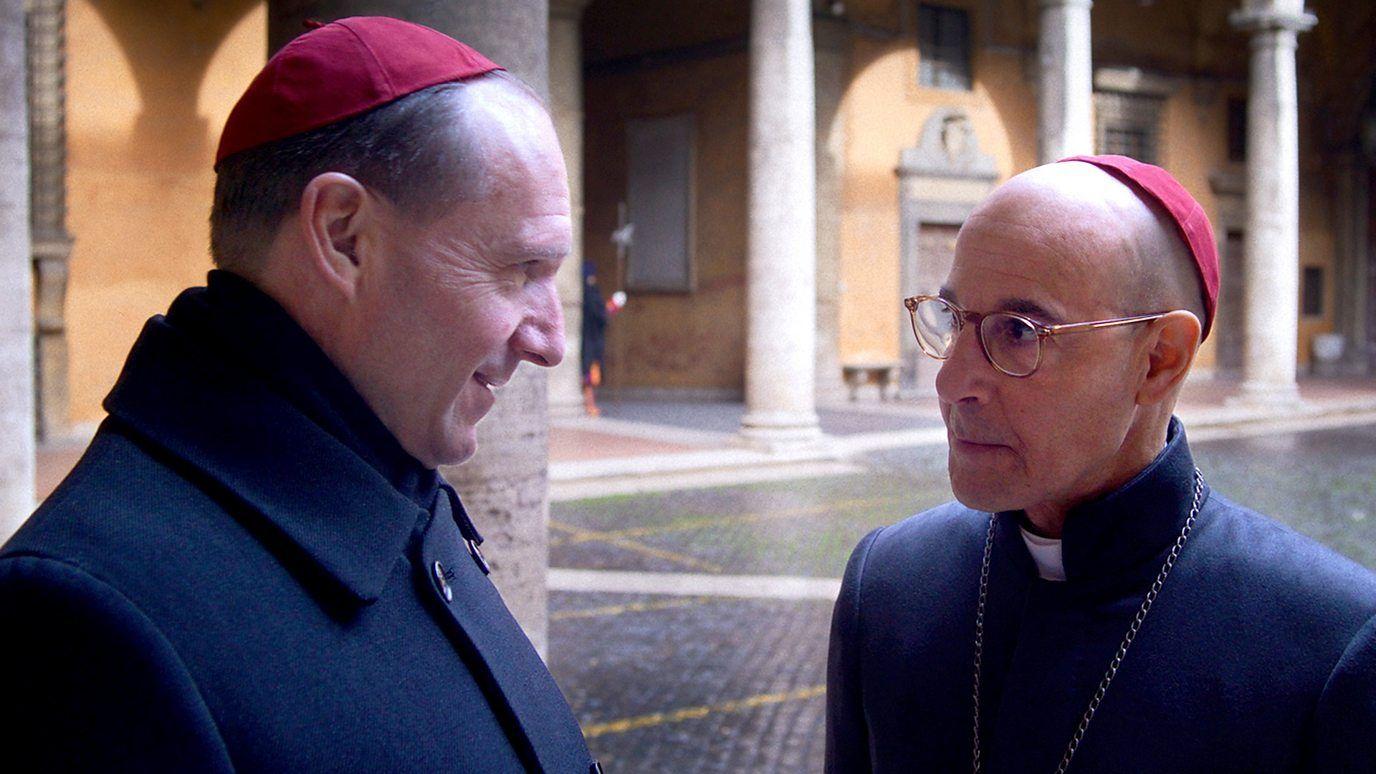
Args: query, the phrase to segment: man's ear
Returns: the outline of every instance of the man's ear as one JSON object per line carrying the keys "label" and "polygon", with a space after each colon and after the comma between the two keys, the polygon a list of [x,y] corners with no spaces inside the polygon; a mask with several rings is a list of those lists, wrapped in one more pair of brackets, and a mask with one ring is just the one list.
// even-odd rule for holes
{"label": "man's ear", "polygon": [[353,177],[339,172],[327,172],[312,178],[304,188],[300,199],[299,222],[313,268],[319,277],[351,299],[354,295],[360,276],[360,265],[358,247],[362,233],[373,225],[369,221],[376,216],[365,187]]}
{"label": "man's ear", "polygon": [[1167,398],[1184,379],[1189,370],[1200,343],[1201,325],[1197,317],[1189,311],[1175,310],[1150,323],[1147,344],[1147,369],[1136,396],[1138,405],[1149,405],[1158,403]]}

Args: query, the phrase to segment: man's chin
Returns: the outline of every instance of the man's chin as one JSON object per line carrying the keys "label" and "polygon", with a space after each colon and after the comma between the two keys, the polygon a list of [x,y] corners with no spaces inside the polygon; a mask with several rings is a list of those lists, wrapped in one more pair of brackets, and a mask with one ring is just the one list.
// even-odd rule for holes
{"label": "man's chin", "polygon": [[455,466],[463,464],[467,462],[472,458],[476,451],[476,447],[472,447],[452,454],[446,457],[440,464],[442,466]]}
{"label": "man's chin", "polygon": [[1022,507],[1017,501],[1014,490],[1006,478],[993,475],[972,475],[952,468],[950,472],[951,487],[956,500],[966,507],[977,511],[994,512],[1014,510]]}
{"label": "man's chin", "polygon": [[470,460],[476,452],[477,447],[475,426],[470,425],[453,428],[442,438],[435,440],[439,441],[429,455],[431,460],[421,460],[430,467],[451,466],[460,465]]}

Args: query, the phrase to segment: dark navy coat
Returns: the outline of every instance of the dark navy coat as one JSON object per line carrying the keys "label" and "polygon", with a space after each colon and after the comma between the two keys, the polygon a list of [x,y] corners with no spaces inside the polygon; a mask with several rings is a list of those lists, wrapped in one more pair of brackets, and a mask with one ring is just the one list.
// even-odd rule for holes
{"label": "dark navy coat", "polygon": [[39,770],[246,771],[545,771],[587,773],[593,764],[578,725],[553,679],[463,541],[461,505],[442,490],[431,511],[404,495],[367,434],[380,428],[345,427],[337,420],[358,410],[320,399],[321,378],[338,397],[342,378],[280,308],[241,280],[215,272],[210,291],[190,290],[144,329],[106,406],[110,414],[74,471],[0,553],[0,768],[23,763]]}
{"label": "dark navy coat", "polygon": [[[1376,575],[1207,488],[1197,524],[1088,729],[1070,772],[1376,772]],[[990,573],[981,696],[984,772],[1053,772],[1191,507],[1194,465],[1180,424],[1173,420],[1168,446],[1149,467],[1117,492],[1070,512],[1062,535],[1066,582],[1041,581],[1019,532],[1017,513],[997,514]],[[981,559],[990,516],[950,503],[869,534],[852,554],[834,613],[828,676],[827,771],[969,772],[972,768],[973,646]]]}

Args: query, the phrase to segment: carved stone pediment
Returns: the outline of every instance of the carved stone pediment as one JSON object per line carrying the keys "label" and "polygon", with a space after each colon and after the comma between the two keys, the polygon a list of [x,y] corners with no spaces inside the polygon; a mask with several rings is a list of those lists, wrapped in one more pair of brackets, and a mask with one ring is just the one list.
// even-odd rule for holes
{"label": "carved stone pediment", "polygon": [[937,109],[925,123],[916,146],[902,150],[897,172],[900,177],[920,176],[996,180],[998,176],[995,160],[980,149],[973,124],[966,110],[957,106]]}

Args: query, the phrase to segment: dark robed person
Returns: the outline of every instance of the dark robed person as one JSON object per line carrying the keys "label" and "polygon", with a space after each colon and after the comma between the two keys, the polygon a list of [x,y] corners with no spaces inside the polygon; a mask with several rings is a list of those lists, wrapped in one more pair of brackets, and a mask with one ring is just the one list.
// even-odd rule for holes
{"label": "dark robed person", "polygon": [[105,406],[109,414],[76,468],[0,553],[0,749],[7,771],[588,771],[596,769],[565,699],[489,580],[477,529],[436,468],[471,456],[477,423],[521,361],[552,367],[563,357],[563,323],[553,280],[572,236],[565,170],[549,117],[534,93],[471,48],[427,28],[385,18],[352,18],[316,28],[284,47],[254,80],[229,117],[219,148],[210,251],[218,269],[146,323]]}
{"label": "dark robed person", "polygon": [[1121,157],[1081,157],[1027,171],[1001,186],[972,214],[959,233],[952,270],[938,294],[905,299],[922,349],[943,361],[935,383],[948,434],[950,481],[957,500],[868,534],[851,556],[834,612],[828,672],[826,769],[831,772],[1376,772],[1376,575],[1215,491],[1193,461],[1184,426],[1171,413],[1200,343],[1214,320],[1219,265],[1212,231],[1198,203],[1162,169]]}

